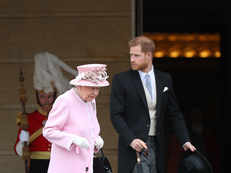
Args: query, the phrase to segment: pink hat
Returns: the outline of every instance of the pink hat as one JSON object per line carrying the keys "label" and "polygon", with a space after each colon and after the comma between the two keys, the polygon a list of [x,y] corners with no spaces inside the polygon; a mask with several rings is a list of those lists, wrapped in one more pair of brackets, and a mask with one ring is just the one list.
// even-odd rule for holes
{"label": "pink hat", "polygon": [[78,86],[85,86],[98,87],[102,87],[109,86],[109,82],[106,79],[109,77],[106,72],[106,65],[104,64],[85,64],[87,65],[83,65],[77,66],[78,74],[75,79],[71,80],[70,83],[71,85]]}

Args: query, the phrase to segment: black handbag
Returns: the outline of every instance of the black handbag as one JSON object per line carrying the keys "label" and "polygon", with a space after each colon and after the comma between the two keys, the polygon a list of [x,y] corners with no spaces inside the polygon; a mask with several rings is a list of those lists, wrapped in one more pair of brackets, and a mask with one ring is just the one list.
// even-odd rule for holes
{"label": "black handbag", "polygon": [[112,170],[111,165],[109,161],[105,155],[104,154],[102,149],[100,149],[98,153],[99,153],[99,156],[95,156],[93,159],[93,172],[96,173],[112,173]]}
{"label": "black handbag", "polygon": [[153,149],[148,149],[150,150],[143,150],[140,152],[136,152],[137,157],[137,161],[133,169],[132,173],[149,173],[153,172],[153,170],[154,166],[152,162],[153,158],[153,156],[152,152],[149,151]]}
{"label": "black handbag", "polygon": [[203,155],[197,150],[193,152],[189,151],[184,152],[184,154],[183,158],[180,162],[179,164],[179,168],[178,173],[192,173],[190,172],[197,173],[213,173],[213,169],[211,164],[204,155]]}

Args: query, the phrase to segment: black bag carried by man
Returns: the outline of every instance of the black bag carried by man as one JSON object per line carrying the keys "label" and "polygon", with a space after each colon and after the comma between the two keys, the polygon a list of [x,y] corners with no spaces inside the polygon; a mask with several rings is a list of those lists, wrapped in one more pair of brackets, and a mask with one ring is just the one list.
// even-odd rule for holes
{"label": "black bag carried by man", "polygon": [[155,158],[153,154],[152,148],[147,149],[149,150],[143,150],[140,152],[136,152],[137,158],[137,162],[134,167],[132,173],[151,173],[156,172],[156,165],[155,165],[156,163],[154,162]]}
{"label": "black bag carried by man", "polygon": [[213,169],[211,164],[204,155],[203,155],[198,151],[196,150],[195,152],[187,151],[184,154],[183,158],[180,163],[178,173],[213,173]]}
{"label": "black bag carried by man", "polygon": [[93,159],[93,172],[96,173],[112,173],[112,170],[111,165],[109,161],[105,155],[104,154],[102,149],[100,149],[98,153],[99,153],[99,156],[95,156]]}

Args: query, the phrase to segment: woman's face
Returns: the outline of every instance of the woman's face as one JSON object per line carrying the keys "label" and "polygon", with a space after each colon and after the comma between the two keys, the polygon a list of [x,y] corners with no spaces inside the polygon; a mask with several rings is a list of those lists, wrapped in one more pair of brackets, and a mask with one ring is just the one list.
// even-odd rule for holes
{"label": "woman's face", "polygon": [[99,94],[100,88],[98,87],[80,86],[77,87],[77,88],[79,92],[79,94],[81,98],[82,99],[87,102],[91,101],[96,98]]}

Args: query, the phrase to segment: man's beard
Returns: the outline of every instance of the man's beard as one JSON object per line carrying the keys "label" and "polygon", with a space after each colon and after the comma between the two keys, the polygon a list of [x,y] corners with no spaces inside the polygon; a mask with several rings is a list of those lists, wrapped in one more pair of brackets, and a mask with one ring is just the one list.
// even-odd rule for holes
{"label": "man's beard", "polygon": [[147,68],[148,65],[144,63],[142,64],[136,65],[138,64],[133,64],[131,63],[130,65],[132,70],[138,70],[136,71],[141,70],[141,71],[144,70],[146,68]]}

